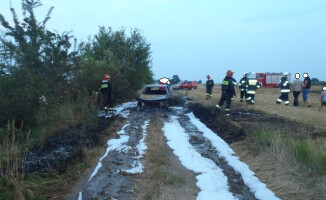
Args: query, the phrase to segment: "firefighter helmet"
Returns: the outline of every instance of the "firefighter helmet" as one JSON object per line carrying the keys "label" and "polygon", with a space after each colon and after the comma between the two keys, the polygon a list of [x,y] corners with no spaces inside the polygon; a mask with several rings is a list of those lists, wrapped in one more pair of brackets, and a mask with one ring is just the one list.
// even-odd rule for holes
{"label": "firefighter helmet", "polygon": [[249,78],[253,78],[252,79],[256,78],[256,73],[255,72],[251,72],[249,75]]}
{"label": "firefighter helmet", "polygon": [[232,77],[234,72],[232,70],[228,70],[226,74],[226,76],[228,76]]}
{"label": "firefighter helmet", "polygon": [[283,72],[283,76],[286,76],[290,74],[287,72]]}
{"label": "firefighter helmet", "polygon": [[209,75],[205,76],[209,79],[212,77]]}
{"label": "firefighter helmet", "polygon": [[248,74],[246,71],[244,74],[243,72],[243,75],[244,77],[249,75]]}
{"label": "firefighter helmet", "polygon": [[104,80],[110,79],[111,78],[109,74],[105,74],[104,76]]}

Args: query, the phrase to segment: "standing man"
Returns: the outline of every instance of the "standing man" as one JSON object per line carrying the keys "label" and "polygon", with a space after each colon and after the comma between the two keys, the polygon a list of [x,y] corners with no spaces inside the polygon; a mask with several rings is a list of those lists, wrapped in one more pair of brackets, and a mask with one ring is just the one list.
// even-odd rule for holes
{"label": "standing man", "polygon": [[243,75],[243,79],[242,77],[239,82],[240,94],[240,102],[243,102],[243,97],[247,98],[246,89],[245,85],[247,81],[248,77],[248,73],[244,73]]}
{"label": "standing man", "polygon": [[251,72],[245,84],[245,88],[247,97],[246,100],[247,104],[249,104],[253,105],[254,103],[254,102],[256,91],[259,87],[260,89],[260,84],[256,77],[256,76],[255,72]]}
{"label": "standing man", "polygon": [[206,88],[206,94],[207,92],[206,96],[206,100],[209,100],[207,99],[211,98],[212,89],[214,86],[214,81],[211,79],[209,78],[211,78],[210,75],[207,75]]}
{"label": "standing man", "polygon": [[307,101],[308,104],[308,107],[311,107],[311,104],[308,98],[308,96],[310,92],[311,84],[311,80],[309,76],[308,77],[308,73],[305,72],[303,75],[304,79],[305,77],[303,84],[303,103],[304,105],[302,106],[305,106]]}
{"label": "standing man", "polygon": [[233,71],[229,70],[228,70],[224,79],[222,83],[222,88],[221,86],[222,94],[219,102],[216,106],[216,107],[219,111],[222,105],[223,107],[223,105],[226,100],[226,109],[225,107],[226,116],[229,116],[230,113],[231,99],[233,96],[236,97],[234,86],[234,79],[232,78],[233,74]]}
{"label": "standing man", "polygon": [[322,89],[321,98],[320,96],[321,103],[319,108],[319,112],[321,110],[322,106],[326,106],[326,85],[324,85]]}
{"label": "standing man", "polygon": [[289,105],[289,98],[288,94],[290,93],[290,85],[287,79],[288,72],[284,72],[282,77],[279,83],[278,84],[280,88],[281,94],[279,98],[278,98],[276,102],[277,104],[281,104],[282,102],[283,100],[286,106]]}
{"label": "standing man", "polygon": [[298,78],[300,78],[300,74],[298,73],[295,74],[295,79],[291,85],[291,88],[293,92],[294,102],[293,101],[293,106],[299,106],[299,102],[298,98],[301,91],[303,87],[303,82]]}
{"label": "standing man", "polygon": [[108,112],[108,111],[113,112],[112,104],[111,97],[111,88],[110,75],[106,74],[105,74],[101,84],[101,91],[103,95],[104,103],[104,109],[107,116]]}

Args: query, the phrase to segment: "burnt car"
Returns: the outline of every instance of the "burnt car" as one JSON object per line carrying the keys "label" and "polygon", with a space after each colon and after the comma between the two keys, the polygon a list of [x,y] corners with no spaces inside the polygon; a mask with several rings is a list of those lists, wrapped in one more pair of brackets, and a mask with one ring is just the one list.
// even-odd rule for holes
{"label": "burnt car", "polygon": [[138,101],[137,109],[140,110],[140,109],[144,109],[145,106],[155,107],[159,107],[161,109],[167,109],[169,108],[169,104],[168,101],[170,97],[170,93],[167,85],[157,84],[149,84],[151,85],[147,85],[143,90],[141,95],[139,96]]}

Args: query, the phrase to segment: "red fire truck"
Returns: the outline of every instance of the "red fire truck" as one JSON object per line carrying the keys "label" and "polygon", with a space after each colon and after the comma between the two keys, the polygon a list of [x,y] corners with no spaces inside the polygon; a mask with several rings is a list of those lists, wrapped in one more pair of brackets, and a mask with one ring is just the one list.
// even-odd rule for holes
{"label": "red fire truck", "polygon": [[[258,81],[262,84],[262,87],[274,87],[274,88],[278,87],[278,84],[283,75],[283,73],[272,73],[266,72],[268,73],[256,73],[256,77]],[[291,74],[288,74],[287,77],[288,81],[291,82]]]}

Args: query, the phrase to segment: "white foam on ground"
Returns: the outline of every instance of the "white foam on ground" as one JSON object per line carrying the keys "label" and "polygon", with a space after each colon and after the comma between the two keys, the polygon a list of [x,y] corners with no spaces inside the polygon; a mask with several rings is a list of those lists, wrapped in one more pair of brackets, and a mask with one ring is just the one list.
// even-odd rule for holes
{"label": "white foam on ground", "polygon": [[143,171],[143,166],[139,159],[141,159],[145,153],[146,149],[147,151],[147,146],[145,142],[145,140],[147,136],[147,128],[150,121],[151,120],[146,120],[142,126],[143,137],[142,138],[137,145],[137,149],[139,154],[135,159],[138,159],[135,162],[135,166],[137,166],[127,170],[125,170],[125,172],[133,174],[140,173],[144,172]]}
{"label": "white foam on ground", "polygon": [[168,140],[167,144],[172,148],[174,153],[179,159],[184,167],[195,172],[200,174],[196,176],[197,181],[196,185],[202,190],[198,193],[197,200],[221,199],[222,200],[236,199],[233,195],[229,190],[227,182],[227,177],[223,173],[221,169],[211,160],[203,157],[197,152],[189,142],[189,136],[185,132],[185,131],[178,122],[176,116],[172,116],[170,122],[165,122],[163,128],[164,134]]}
{"label": "white foam on ground", "polygon": [[82,200],[82,192],[79,192],[78,200]]}
{"label": "white foam on ground", "polygon": [[257,199],[266,200],[279,200],[271,190],[269,190],[265,184],[259,181],[259,180],[246,164],[240,161],[238,157],[234,156],[234,152],[225,141],[218,136],[197,118],[191,113],[187,114],[193,124],[197,127],[199,131],[203,132],[203,136],[210,140],[213,147],[219,152],[219,156],[224,158],[230,166],[234,168],[237,172],[241,174],[244,182],[251,190],[254,194]]}
{"label": "white foam on ground", "polygon": [[113,150],[121,151],[123,150],[124,152],[126,148],[129,149],[125,146],[127,145],[122,145],[127,142],[128,142],[129,138],[130,137],[126,135],[123,128],[130,124],[126,124],[118,133],[119,134],[119,138],[117,139],[111,139],[107,141],[107,144],[108,146],[104,155],[100,158],[97,166],[90,177],[88,181],[89,181],[96,175],[98,171],[102,166],[102,165],[101,161],[107,156],[109,152]]}
{"label": "white foam on ground", "polygon": [[123,111],[127,108],[133,108],[137,107],[137,102],[135,101],[131,102],[127,102],[120,105],[114,107],[114,109],[116,112],[116,114],[120,115],[125,118],[127,118],[129,114],[129,111]]}
{"label": "white foam on ground", "polygon": [[[128,118],[130,111],[125,109],[129,108],[133,108],[137,107],[137,102],[135,101],[131,102],[127,102],[114,107],[115,113],[115,115],[119,115],[124,118]],[[97,115],[99,117],[101,117],[106,116],[105,111],[99,111]]]}

